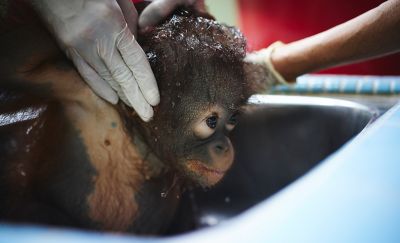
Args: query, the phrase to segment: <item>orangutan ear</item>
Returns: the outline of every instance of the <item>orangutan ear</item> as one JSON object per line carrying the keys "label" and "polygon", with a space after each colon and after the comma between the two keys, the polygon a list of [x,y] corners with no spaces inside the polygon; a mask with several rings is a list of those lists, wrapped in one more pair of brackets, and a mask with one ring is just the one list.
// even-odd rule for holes
{"label": "orangutan ear", "polygon": [[261,65],[253,63],[245,62],[244,61],[244,66],[245,78],[246,82],[245,83],[245,90],[244,94],[245,98],[249,98],[251,95],[256,94],[266,93],[273,86],[274,82],[270,77],[268,71]]}

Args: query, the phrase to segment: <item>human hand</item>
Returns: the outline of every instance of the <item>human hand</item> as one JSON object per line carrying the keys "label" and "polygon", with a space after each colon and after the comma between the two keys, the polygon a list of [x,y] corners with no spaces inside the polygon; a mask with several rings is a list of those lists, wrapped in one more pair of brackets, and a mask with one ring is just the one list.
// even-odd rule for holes
{"label": "human hand", "polygon": [[264,49],[250,53],[247,54],[244,60],[246,63],[250,63],[256,65],[261,66],[264,70],[269,79],[272,84],[289,84],[275,68],[271,60],[271,56],[274,50],[279,47],[284,45],[283,43],[278,41],[272,44],[268,47]]}
{"label": "human hand", "polygon": [[57,39],[61,47],[72,61],[83,78],[96,94],[113,104],[118,103],[118,96],[127,105],[133,107],[139,116],[145,121],[151,120],[153,114],[152,106],[158,105],[160,97],[157,84],[145,54],[135,39],[132,33],[136,33],[137,19],[137,11],[130,0],[103,0],[33,0],[34,5]]}
{"label": "human hand", "polygon": [[173,12],[177,7],[181,6],[185,6],[196,5],[197,8],[204,9],[204,0],[154,0],[144,9],[139,18],[139,27],[144,30],[149,27],[155,26],[158,23],[163,20]]}

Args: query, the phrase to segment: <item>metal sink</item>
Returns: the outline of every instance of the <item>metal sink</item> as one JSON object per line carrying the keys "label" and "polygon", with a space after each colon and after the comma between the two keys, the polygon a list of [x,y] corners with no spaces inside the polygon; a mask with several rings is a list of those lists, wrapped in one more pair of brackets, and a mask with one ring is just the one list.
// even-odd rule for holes
{"label": "metal sink", "polygon": [[172,234],[185,232],[208,226],[214,225],[241,213],[259,202],[264,200],[300,177],[359,133],[367,126],[376,119],[378,112],[360,104],[344,100],[327,98],[296,96],[258,95],[251,97],[248,106],[232,135],[232,140],[236,153],[235,163],[222,182],[212,189],[198,189],[184,194],[182,204],[170,232]]}

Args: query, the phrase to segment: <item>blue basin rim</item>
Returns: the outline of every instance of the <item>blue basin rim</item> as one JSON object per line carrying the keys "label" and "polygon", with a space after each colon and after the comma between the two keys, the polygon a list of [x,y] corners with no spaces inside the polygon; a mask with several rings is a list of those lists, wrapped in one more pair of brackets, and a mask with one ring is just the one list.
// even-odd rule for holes
{"label": "blue basin rim", "polygon": [[319,93],[342,94],[383,94],[387,95],[394,94],[400,94],[400,76],[370,76],[348,75],[303,75],[297,79],[296,85],[279,85],[274,87],[269,93]]}
{"label": "blue basin rim", "polygon": [[240,215],[218,226],[177,236],[164,238],[125,236],[82,231],[29,226],[17,226],[5,224],[0,225],[0,242],[24,243],[29,242],[106,242],[110,243],[139,242],[296,242],[400,242],[400,158],[399,154],[400,122],[400,103],[390,110],[350,142],[328,158],[304,176],[269,199],[264,201]]}

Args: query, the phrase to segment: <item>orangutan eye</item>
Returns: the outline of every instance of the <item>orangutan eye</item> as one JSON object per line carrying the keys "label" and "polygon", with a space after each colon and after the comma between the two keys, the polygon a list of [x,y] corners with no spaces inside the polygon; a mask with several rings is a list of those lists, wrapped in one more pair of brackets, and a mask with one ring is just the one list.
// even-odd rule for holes
{"label": "orangutan eye", "polygon": [[234,114],[230,117],[230,118],[228,122],[229,124],[236,125],[237,124],[237,120],[238,114],[236,113]]}
{"label": "orangutan eye", "polygon": [[215,129],[217,125],[218,117],[215,115],[212,116],[207,118],[206,121],[207,126],[212,129]]}
{"label": "orangutan eye", "polygon": [[229,131],[233,130],[233,129],[237,123],[237,121],[238,113],[234,113],[229,119],[226,125],[226,129]]}
{"label": "orangutan eye", "polygon": [[195,125],[194,128],[194,133],[198,138],[205,139],[209,137],[214,133],[218,123],[218,116],[215,114],[213,114]]}

